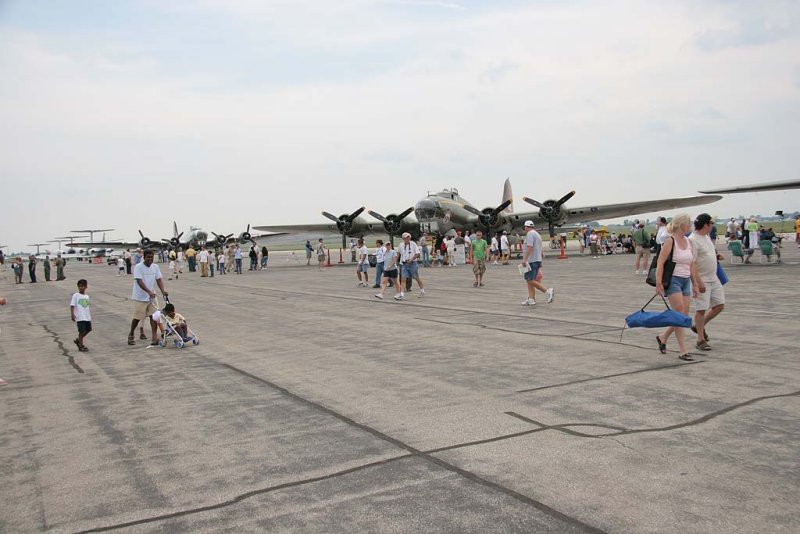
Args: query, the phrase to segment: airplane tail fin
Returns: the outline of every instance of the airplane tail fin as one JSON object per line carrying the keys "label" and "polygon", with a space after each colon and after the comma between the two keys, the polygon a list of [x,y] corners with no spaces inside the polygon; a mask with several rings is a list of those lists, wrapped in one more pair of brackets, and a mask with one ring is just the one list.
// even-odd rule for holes
{"label": "airplane tail fin", "polygon": [[176,239],[178,236],[178,230],[176,221],[173,221],[173,231],[174,233],[173,235]]}
{"label": "airplane tail fin", "polygon": [[513,213],[513,195],[509,177],[507,178],[504,183],[502,202],[511,201],[505,210],[503,210],[503,213]]}

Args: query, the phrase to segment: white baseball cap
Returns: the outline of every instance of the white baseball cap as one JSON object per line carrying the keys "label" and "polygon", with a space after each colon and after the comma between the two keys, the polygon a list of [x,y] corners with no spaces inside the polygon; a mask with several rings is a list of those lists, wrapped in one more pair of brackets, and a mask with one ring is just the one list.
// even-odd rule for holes
{"label": "white baseball cap", "polygon": [[402,234],[402,238],[406,238],[406,237],[410,238],[411,236],[411,234],[407,232],[405,232]]}
{"label": "white baseball cap", "polygon": [[534,224],[532,220],[526,220],[524,223],[524,227],[534,227]]}

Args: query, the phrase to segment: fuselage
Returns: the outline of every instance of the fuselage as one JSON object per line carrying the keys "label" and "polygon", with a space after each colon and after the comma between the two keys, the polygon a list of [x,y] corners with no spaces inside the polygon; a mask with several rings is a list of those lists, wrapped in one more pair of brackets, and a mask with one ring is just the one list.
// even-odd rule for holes
{"label": "fuselage", "polygon": [[414,212],[422,232],[446,234],[452,230],[466,228],[470,223],[471,214],[463,206],[473,206],[459,195],[457,189],[452,189],[445,189],[437,193],[431,193],[425,198],[420,200],[416,203]]}

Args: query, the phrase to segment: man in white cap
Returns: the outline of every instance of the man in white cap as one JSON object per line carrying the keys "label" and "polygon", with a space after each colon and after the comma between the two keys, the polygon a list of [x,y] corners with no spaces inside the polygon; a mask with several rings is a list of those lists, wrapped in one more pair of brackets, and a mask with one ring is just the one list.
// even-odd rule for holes
{"label": "man in white cap", "polygon": [[542,264],[542,240],[540,235],[535,229],[532,220],[527,220],[524,224],[525,231],[527,232],[525,239],[521,266],[529,266],[530,270],[524,273],[524,278],[526,281],[528,294],[528,298],[521,303],[524,306],[533,306],[536,304],[535,299],[536,288],[545,294],[547,303],[552,303],[554,296],[554,288],[545,288],[536,278]]}
{"label": "man in white cap", "polygon": [[[425,295],[424,284],[420,276],[417,261],[421,254],[420,250],[417,244],[411,240],[411,234],[407,232],[402,234],[403,241],[397,249],[400,260],[402,276],[403,280],[409,280],[409,290],[411,280],[416,280],[420,288],[420,292],[417,296],[421,298]],[[401,283],[400,293],[394,297],[397,300],[404,300],[405,296],[403,289],[403,285]]]}
{"label": "man in white cap", "polygon": [[503,231],[500,239],[501,259],[503,265],[507,265],[509,261],[510,253],[510,245],[507,233],[507,231]]}

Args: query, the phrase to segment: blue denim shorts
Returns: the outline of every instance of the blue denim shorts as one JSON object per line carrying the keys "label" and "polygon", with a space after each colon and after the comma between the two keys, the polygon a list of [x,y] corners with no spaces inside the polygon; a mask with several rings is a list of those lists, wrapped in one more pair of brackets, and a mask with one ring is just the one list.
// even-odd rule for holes
{"label": "blue denim shorts", "polygon": [[671,279],[670,285],[666,292],[667,297],[668,296],[676,293],[680,293],[684,296],[689,297],[692,295],[692,288],[691,279],[688,277],[681,277],[673,275]]}
{"label": "blue denim shorts", "polygon": [[410,263],[404,264],[402,266],[402,274],[403,278],[410,278],[415,279],[419,277],[418,270],[418,265],[415,261]]}
{"label": "blue denim shorts", "polygon": [[524,279],[530,281],[535,280],[542,263],[541,261],[536,261],[538,262],[533,262],[529,263],[531,270],[524,274]]}

